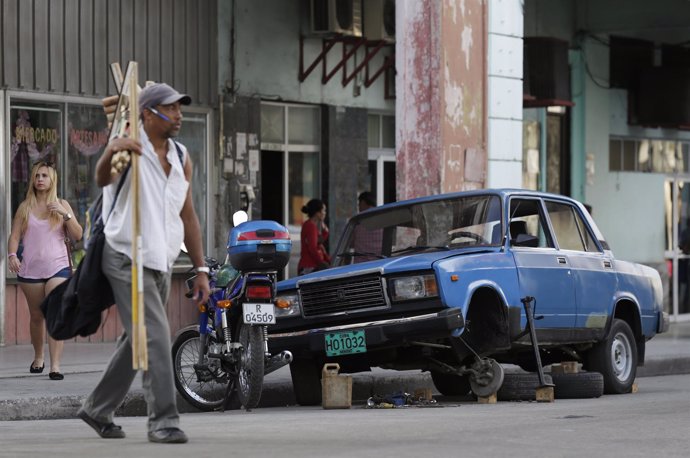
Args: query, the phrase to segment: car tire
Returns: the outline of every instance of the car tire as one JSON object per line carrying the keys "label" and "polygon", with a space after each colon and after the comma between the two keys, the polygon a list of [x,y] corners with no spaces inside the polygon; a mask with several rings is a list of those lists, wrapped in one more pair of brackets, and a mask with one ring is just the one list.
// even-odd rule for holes
{"label": "car tire", "polygon": [[586,355],[586,366],[587,370],[602,373],[604,380],[604,393],[611,394],[631,393],[636,374],[638,359],[637,348],[633,333],[629,325],[623,320],[615,318],[605,339],[594,346]]}
{"label": "car tire", "polygon": [[312,406],[321,404],[322,400],[321,377],[320,367],[312,361],[303,359],[295,359],[290,364],[290,370],[296,402],[300,405],[305,406]]}
{"label": "car tire", "polygon": [[[538,373],[505,373],[503,384],[497,394],[498,401],[531,401],[536,400],[536,390],[540,385]],[[545,383],[549,384],[553,383],[550,375],[544,374]]]}
{"label": "car tire", "polygon": [[461,396],[468,395],[471,390],[470,384],[468,376],[460,376],[453,374],[444,373],[437,371],[430,371],[432,380],[437,390],[444,396]]}
{"label": "car tire", "polygon": [[578,373],[552,373],[551,377],[555,386],[554,391],[554,397],[557,399],[575,399],[598,398],[604,393],[604,379],[603,375],[597,372],[580,372]]}

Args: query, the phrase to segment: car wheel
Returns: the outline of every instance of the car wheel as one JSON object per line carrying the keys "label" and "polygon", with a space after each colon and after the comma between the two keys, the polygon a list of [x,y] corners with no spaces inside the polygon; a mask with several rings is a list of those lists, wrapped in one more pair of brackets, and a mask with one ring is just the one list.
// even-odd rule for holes
{"label": "car wheel", "polygon": [[552,373],[551,377],[555,386],[554,391],[554,397],[557,399],[574,399],[597,398],[603,394],[604,390],[604,380],[603,375],[597,372],[581,372],[577,373]]}
{"label": "car wheel", "polygon": [[[503,384],[496,395],[499,401],[531,401],[536,400],[536,390],[540,385],[538,373],[505,373]],[[552,384],[551,376],[544,374],[545,383]]]}
{"label": "car wheel", "polygon": [[296,402],[300,405],[305,406],[320,405],[322,400],[321,377],[320,367],[312,361],[301,359],[295,359],[290,364],[290,370]]}
{"label": "car wheel", "polygon": [[620,319],[614,319],[608,334],[604,340],[596,344],[587,354],[587,370],[602,373],[604,380],[604,392],[608,394],[619,394],[631,392],[636,375],[638,357],[636,343],[630,326],[624,321]]}
{"label": "car wheel", "polygon": [[442,394],[446,396],[460,396],[469,394],[471,390],[470,384],[468,376],[459,376],[455,374],[444,373],[437,371],[431,371],[431,378],[437,390]]}

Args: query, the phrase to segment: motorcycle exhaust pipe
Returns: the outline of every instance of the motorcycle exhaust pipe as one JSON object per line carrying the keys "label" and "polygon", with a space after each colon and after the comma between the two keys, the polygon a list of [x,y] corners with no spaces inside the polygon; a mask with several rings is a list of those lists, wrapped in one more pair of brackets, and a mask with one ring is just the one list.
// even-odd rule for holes
{"label": "motorcycle exhaust pipe", "polygon": [[292,352],[285,350],[278,354],[273,356],[266,361],[264,371],[264,376],[284,366],[289,364],[293,359]]}

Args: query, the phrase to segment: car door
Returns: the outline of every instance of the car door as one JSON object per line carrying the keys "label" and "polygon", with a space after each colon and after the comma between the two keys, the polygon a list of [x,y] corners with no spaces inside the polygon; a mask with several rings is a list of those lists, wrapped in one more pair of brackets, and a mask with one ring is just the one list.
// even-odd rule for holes
{"label": "car door", "polygon": [[[535,325],[537,330],[564,328],[571,328],[575,325],[576,304],[575,285],[568,256],[556,249],[546,221],[540,199],[513,197],[510,202],[509,221],[509,244],[516,264],[520,289],[520,297],[532,296],[537,300],[533,303],[536,318]],[[520,237],[517,232],[525,230],[528,235]]]}
{"label": "car door", "polygon": [[581,210],[570,202],[550,200],[545,200],[545,206],[559,251],[565,253],[570,264],[574,279],[577,304],[577,309],[575,325],[583,334],[600,331],[606,326],[607,319],[611,312],[614,296],[617,289],[617,277],[614,267],[614,260],[597,245],[587,222],[582,216]]}

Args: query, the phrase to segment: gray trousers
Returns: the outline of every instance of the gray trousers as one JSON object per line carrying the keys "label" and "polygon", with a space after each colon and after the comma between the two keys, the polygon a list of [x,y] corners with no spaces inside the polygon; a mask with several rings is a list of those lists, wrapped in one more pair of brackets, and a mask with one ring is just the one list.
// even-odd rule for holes
{"label": "gray trousers", "polygon": [[[148,430],[153,431],[164,428],[179,426],[179,416],[176,404],[169,326],[166,311],[166,305],[169,293],[171,274],[148,269],[144,269],[143,276],[144,289],[145,321],[147,336],[148,370],[143,373],[143,383],[148,414]],[[122,403],[137,373],[132,367],[132,352],[130,336],[132,331],[131,300],[131,261],[126,255],[116,252],[106,243],[104,248],[102,268],[112,287],[120,318],[125,331],[118,340],[115,352],[112,356],[97,386],[85,401],[82,408],[90,417],[103,422],[112,422],[114,412]]]}

